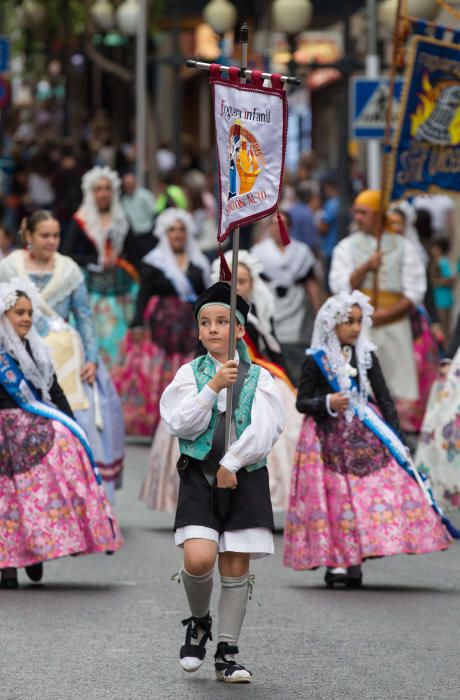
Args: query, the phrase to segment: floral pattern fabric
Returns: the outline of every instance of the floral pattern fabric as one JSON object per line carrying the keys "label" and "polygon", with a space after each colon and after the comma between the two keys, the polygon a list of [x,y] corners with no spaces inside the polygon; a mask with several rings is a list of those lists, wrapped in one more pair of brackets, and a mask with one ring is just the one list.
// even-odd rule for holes
{"label": "floral pattern fabric", "polygon": [[100,354],[109,371],[115,362],[122,342],[134,313],[134,308],[138,285],[127,271],[117,266],[112,270],[107,270],[103,272],[95,272],[85,271],[85,279],[89,294],[89,301],[93,316],[94,325]]}
{"label": "floral pattern fabric", "polygon": [[445,379],[440,379],[433,385],[424,420],[415,459],[416,466],[429,476],[434,494],[443,509],[447,511],[460,508],[460,352],[457,352]]}
{"label": "floral pattern fabric", "polygon": [[431,330],[425,311],[416,309],[411,313],[411,322],[413,337],[413,349],[416,366],[419,388],[419,399],[415,401],[400,399],[395,401],[400,420],[402,431],[419,433],[421,428],[432,385],[437,380],[440,357],[440,352],[436,339]]}
{"label": "floral pattern fabric", "polygon": [[31,415],[29,421],[18,420],[17,410],[5,410],[0,413],[0,476],[12,477],[13,475],[26,472],[45,458],[53,446],[55,435],[53,423],[47,419],[37,415]]}
{"label": "floral pattern fabric", "polygon": [[[174,297],[170,298],[171,304],[164,305],[162,297],[153,297],[148,304],[144,320],[148,332],[143,342],[135,343],[129,330],[122,343],[118,362],[112,369],[113,380],[122,402],[127,435],[152,437],[160,420],[159,403],[163,391],[171,383],[180,367],[193,359],[197,341],[197,331],[190,304]],[[169,310],[170,319],[167,325],[168,334],[152,335],[151,330],[160,330],[161,324],[155,322],[155,311],[159,305],[159,321],[164,315],[165,309]],[[178,323],[177,318],[182,318],[183,323]]]}
{"label": "floral pattern fabric", "polygon": [[[348,436],[344,418],[326,420],[335,426],[317,430],[315,419],[305,417],[300,435],[292,477],[289,505],[284,535],[284,565],[297,570],[313,569],[321,566],[334,567],[346,567],[360,564],[367,558],[404,554],[418,554],[447,549],[451,539],[439,518],[430,507],[418,485],[394,460],[383,445],[374,444],[369,431],[359,420],[354,420]],[[367,441],[370,450],[359,454],[361,465],[357,469],[353,464],[354,445],[364,446]],[[363,469],[366,458],[377,460],[378,468]],[[343,467],[336,466],[341,449],[343,453]],[[333,434],[337,447],[331,450]],[[330,445],[323,442],[325,433]]]}
{"label": "floral pattern fabric", "polygon": [[1,455],[0,484],[0,568],[11,567],[21,567],[75,553],[86,554],[97,552],[116,551],[122,544],[122,537],[102,486],[97,483],[84,448],[75,436],[63,425],[56,421],[47,421],[52,430],[53,438],[50,448],[45,453],[52,432],[47,433],[34,417],[18,408],[0,411],[0,437],[6,435],[14,423],[16,434],[9,433],[7,455],[10,464],[17,454],[21,456],[23,468],[25,454],[21,447],[21,436],[36,434],[40,436],[36,441],[42,445],[39,459],[37,447],[34,459],[29,459],[29,469],[7,469],[4,450]]}

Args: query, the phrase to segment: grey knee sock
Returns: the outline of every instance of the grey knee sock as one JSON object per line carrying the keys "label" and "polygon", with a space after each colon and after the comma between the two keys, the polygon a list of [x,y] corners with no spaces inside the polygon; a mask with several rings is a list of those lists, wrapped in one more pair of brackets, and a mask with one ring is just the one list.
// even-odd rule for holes
{"label": "grey knee sock", "polygon": [[249,590],[249,572],[240,577],[229,577],[221,576],[221,593],[218,608],[218,642],[226,642],[231,645],[237,645],[246,609]]}
{"label": "grey knee sock", "polygon": [[184,568],[182,578],[189,605],[192,616],[201,618],[206,616],[209,613],[211,596],[213,585],[213,579],[214,569],[203,575],[199,576],[190,575]]}

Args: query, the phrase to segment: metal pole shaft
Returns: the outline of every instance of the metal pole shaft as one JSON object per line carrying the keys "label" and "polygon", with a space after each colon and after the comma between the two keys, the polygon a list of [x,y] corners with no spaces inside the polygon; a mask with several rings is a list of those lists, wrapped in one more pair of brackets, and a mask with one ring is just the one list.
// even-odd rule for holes
{"label": "metal pole shaft", "polygon": [[147,38],[147,0],[139,0],[139,6],[137,30],[136,35],[136,79],[135,83],[136,95],[136,175],[139,185],[145,185],[146,143],[146,52],[147,46],[146,42]]}
{"label": "metal pole shaft", "polygon": [[[379,78],[380,68],[380,63],[377,48],[377,4],[376,0],[367,0],[367,14],[368,40],[366,60],[366,76],[375,79]],[[367,165],[368,183],[370,188],[375,190],[380,189],[381,183],[381,146],[378,140],[372,139],[367,142]]]}
{"label": "metal pole shaft", "polygon": [[[236,313],[237,291],[238,263],[240,236],[240,230],[238,226],[233,233],[232,266],[230,309],[229,344],[228,353],[228,359],[233,360],[235,355],[236,347]],[[225,450],[227,451],[229,447],[231,438],[231,430],[233,407],[233,385],[227,389],[226,409],[225,432]],[[247,64],[248,38],[248,30],[247,25],[243,25],[241,29],[241,42],[242,46],[241,63],[241,68],[246,70]],[[245,76],[240,80],[245,83]]]}
{"label": "metal pole shaft", "polygon": [[[185,63],[186,67],[205,71],[209,71],[212,64],[191,59],[187,59]],[[292,85],[299,86],[303,83],[300,78],[295,76],[281,75],[280,79],[282,83],[286,83]],[[264,72],[261,75],[262,80],[271,79],[272,73]],[[252,70],[247,68],[244,71],[244,78],[250,78],[252,74]],[[220,65],[220,69],[222,73],[228,73],[229,69],[229,66]],[[241,81],[245,83],[245,80]]]}
{"label": "metal pole shaft", "polygon": [[[339,199],[340,203],[338,216],[339,232],[339,237],[343,238],[347,235],[348,231],[350,208],[350,188],[348,146],[350,134],[349,133],[349,94],[350,74],[348,70],[343,72],[341,83],[341,90],[339,140],[338,179]],[[351,14],[350,5],[350,0],[345,0],[342,17],[343,31],[344,57],[350,57],[351,46],[350,45],[350,18]]]}
{"label": "metal pole shaft", "polygon": [[173,0],[172,15],[173,60],[173,71],[174,75],[173,90],[174,109],[173,120],[173,129],[174,151],[176,162],[175,167],[176,175],[181,175],[182,163],[182,136],[183,114],[183,92],[182,79],[180,73],[182,59],[180,39],[181,35],[181,15],[180,0]]}

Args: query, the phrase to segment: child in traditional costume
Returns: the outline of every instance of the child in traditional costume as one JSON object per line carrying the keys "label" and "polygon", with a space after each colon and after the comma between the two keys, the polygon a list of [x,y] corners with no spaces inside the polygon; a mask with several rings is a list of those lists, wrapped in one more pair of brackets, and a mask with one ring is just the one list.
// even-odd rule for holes
{"label": "child in traditional costume", "polygon": [[[299,570],[327,567],[326,582],[329,587],[337,583],[358,587],[362,580],[361,563],[367,559],[405,553],[418,554],[447,549],[452,540],[429,494],[410,463],[407,449],[401,438],[397,414],[372,345],[368,337],[373,309],[365,295],[355,291],[334,296],[323,305],[315,322],[312,345],[305,362],[299,388],[297,408],[305,417],[298,445],[292,481],[289,508],[285,530],[284,565]],[[369,398],[371,389],[377,406],[373,406]]]}
{"label": "child in traditional costume", "polygon": [[[283,411],[273,380],[266,370],[251,363],[243,337],[249,306],[241,297],[237,297],[237,351],[234,361],[227,361],[230,309],[230,286],[220,281],[201,294],[195,303],[194,312],[198,321],[199,337],[208,352],[182,367],[161,398],[160,406],[161,414],[171,433],[180,438],[181,457],[178,464],[181,477],[175,523],[175,543],[184,549],[183,580],[192,616],[183,622],[187,627],[185,642],[180,651],[181,667],[188,672],[196,671],[204,662],[207,640],[212,639],[210,607],[215,561],[218,556],[221,584],[215,671],[218,679],[227,682],[249,682],[253,675],[235,660],[249,589],[249,560],[273,553],[273,521],[266,457],[282,431]],[[230,445],[226,450],[224,432],[227,388],[233,385],[234,409]]]}
{"label": "child in traditional costume", "polygon": [[[286,511],[287,507],[292,466],[302,418],[295,408],[296,392],[279,343],[274,332],[273,321],[275,302],[274,295],[261,277],[262,267],[259,261],[247,251],[242,250],[239,254],[237,285],[237,291],[251,306],[245,329],[244,339],[252,362],[268,370],[273,377],[284,408],[286,420],[286,428],[268,456],[267,462],[270,478],[270,490],[273,509],[279,511]],[[176,464],[179,457],[178,440],[170,435],[163,421],[160,422],[155,433],[150,454],[148,469],[141,492],[141,498],[149,508],[165,511],[173,511],[176,505],[179,480],[177,475]],[[219,258],[213,264],[213,277],[217,280],[219,276]],[[231,266],[231,250],[225,256],[228,265]]]}
{"label": "child in traditional costume", "polygon": [[32,325],[33,316],[39,305],[38,291],[30,282],[18,278],[0,285],[0,563],[2,587],[18,587],[17,568],[25,567],[30,579],[39,582],[43,573],[42,562],[71,554],[87,554],[95,552],[112,552],[121,546],[122,540],[84,432],[74,420],[69,404],[58,383],[48,350]]}

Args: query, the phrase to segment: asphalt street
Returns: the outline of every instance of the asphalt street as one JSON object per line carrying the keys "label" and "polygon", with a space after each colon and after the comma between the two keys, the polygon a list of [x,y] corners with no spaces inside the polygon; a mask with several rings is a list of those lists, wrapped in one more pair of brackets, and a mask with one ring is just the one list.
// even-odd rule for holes
{"label": "asphalt street", "polygon": [[228,686],[213,680],[212,642],[204,666],[194,675],[185,675],[178,664],[178,651],[184,637],[180,620],[187,616],[183,587],[170,579],[181,566],[180,552],[173,545],[170,516],[151,512],[137,499],[149,452],[146,446],[129,446],[124,491],[119,492],[116,510],[124,530],[125,548],[112,557],[102,555],[61,560],[46,565],[43,585],[28,584],[20,571],[22,587],[16,591],[0,590],[1,653],[0,658],[0,700],[219,700],[247,698],[254,700],[288,699],[339,700],[457,700],[460,696],[460,542],[445,553],[415,557],[397,557],[366,564],[364,589],[357,591],[325,590],[322,571],[297,573],[282,567],[282,538],[278,534],[276,556],[255,563],[256,589],[248,610],[240,644],[242,661],[255,673],[251,686]]}

